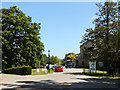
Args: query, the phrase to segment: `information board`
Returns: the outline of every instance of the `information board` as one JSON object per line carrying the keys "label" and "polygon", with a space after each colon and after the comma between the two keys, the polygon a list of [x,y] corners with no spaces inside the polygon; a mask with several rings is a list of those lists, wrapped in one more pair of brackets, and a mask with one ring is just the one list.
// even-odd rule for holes
{"label": "information board", "polygon": [[90,71],[96,71],[96,62],[89,62],[89,67]]}

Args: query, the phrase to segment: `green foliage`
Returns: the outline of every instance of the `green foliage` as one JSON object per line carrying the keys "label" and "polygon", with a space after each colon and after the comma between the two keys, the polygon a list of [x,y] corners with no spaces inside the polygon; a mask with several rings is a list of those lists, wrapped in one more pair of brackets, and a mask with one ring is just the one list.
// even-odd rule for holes
{"label": "green foliage", "polygon": [[69,53],[65,55],[65,61],[68,60],[69,60],[73,61],[78,55],[74,53]]}
{"label": "green foliage", "polygon": [[23,66],[21,67],[17,67],[7,68],[3,70],[3,73],[12,74],[25,75],[27,75],[31,74],[32,67],[30,66]]}
{"label": "green foliage", "polygon": [[67,60],[63,59],[61,61],[61,65],[64,66],[65,66],[65,61]]}
{"label": "green foliage", "polygon": [[43,54],[42,61],[43,59],[43,63],[44,67],[49,61],[48,58],[46,54]]}
{"label": "green foliage", "polygon": [[[51,56],[50,59],[50,64],[54,65],[55,64],[61,65],[61,59],[56,56]],[[43,63],[43,67],[44,66],[49,63],[49,60],[46,54],[44,54],[42,59]]]}
{"label": "green foliage", "polygon": [[54,65],[55,64],[61,65],[61,60],[56,56],[52,56],[50,59],[50,64]]}
{"label": "green foliage", "polygon": [[32,18],[30,16],[26,16],[20,9],[15,6],[14,6],[7,9],[3,8],[2,10],[1,8],[2,15],[2,19],[1,17],[2,23],[2,63],[3,69],[5,68],[9,68],[13,66],[19,66],[26,65],[33,66],[36,62],[41,61],[42,55],[43,55],[44,47],[43,43],[40,40],[40,23],[32,23]]}
{"label": "green foliage", "polygon": [[104,71],[96,70],[96,72],[90,72],[89,69],[83,68],[81,68],[85,71],[82,73],[90,76],[95,76],[100,78],[104,78],[115,79],[120,79],[120,75],[114,76],[116,75],[109,75],[108,76],[107,71]]}
{"label": "green foliage", "polygon": [[36,65],[32,67],[32,69],[41,68],[45,67],[42,65]]}
{"label": "green foliage", "polygon": [[102,61],[104,64],[105,69],[107,70],[108,74],[116,74],[120,69],[120,64],[119,66],[120,62],[120,35],[119,37],[120,32],[118,28],[118,10],[117,3],[111,2],[106,2],[103,4],[100,3],[96,4],[99,9],[99,12],[95,14],[98,16],[94,21],[93,23],[95,24],[95,28],[94,30],[92,29],[91,28],[86,30],[87,33],[83,36],[83,41],[82,39],[81,43],[85,43],[86,41],[91,40],[94,45],[94,47],[90,50],[86,52],[91,52],[91,51],[95,53],[92,53],[91,57],[92,61],[94,59],[98,61]]}

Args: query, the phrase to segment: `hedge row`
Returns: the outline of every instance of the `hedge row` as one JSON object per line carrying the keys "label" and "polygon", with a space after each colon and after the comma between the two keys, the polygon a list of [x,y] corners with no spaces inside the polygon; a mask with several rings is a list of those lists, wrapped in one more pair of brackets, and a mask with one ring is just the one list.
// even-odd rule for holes
{"label": "hedge row", "polygon": [[32,69],[41,68],[45,67],[42,65],[38,66],[37,64],[36,66],[32,66]]}
{"label": "hedge row", "polygon": [[22,66],[20,67],[14,67],[5,69],[2,71],[3,73],[12,74],[25,75],[30,75],[32,70],[32,67],[30,66]]}

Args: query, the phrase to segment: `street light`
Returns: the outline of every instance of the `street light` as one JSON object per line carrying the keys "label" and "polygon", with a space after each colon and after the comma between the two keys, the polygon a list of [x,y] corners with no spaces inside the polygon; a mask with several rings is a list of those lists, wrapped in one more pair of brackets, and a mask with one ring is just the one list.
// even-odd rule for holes
{"label": "street light", "polygon": [[50,73],[50,50],[48,50],[48,61],[49,59],[48,67]]}

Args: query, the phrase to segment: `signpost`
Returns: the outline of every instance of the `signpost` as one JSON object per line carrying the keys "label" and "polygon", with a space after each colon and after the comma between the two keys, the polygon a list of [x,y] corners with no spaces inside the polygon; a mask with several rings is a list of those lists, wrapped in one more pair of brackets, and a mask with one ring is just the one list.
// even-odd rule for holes
{"label": "signpost", "polygon": [[90,73],[92,71],[96,71],[96,62],[89,62],[89,67]]}

